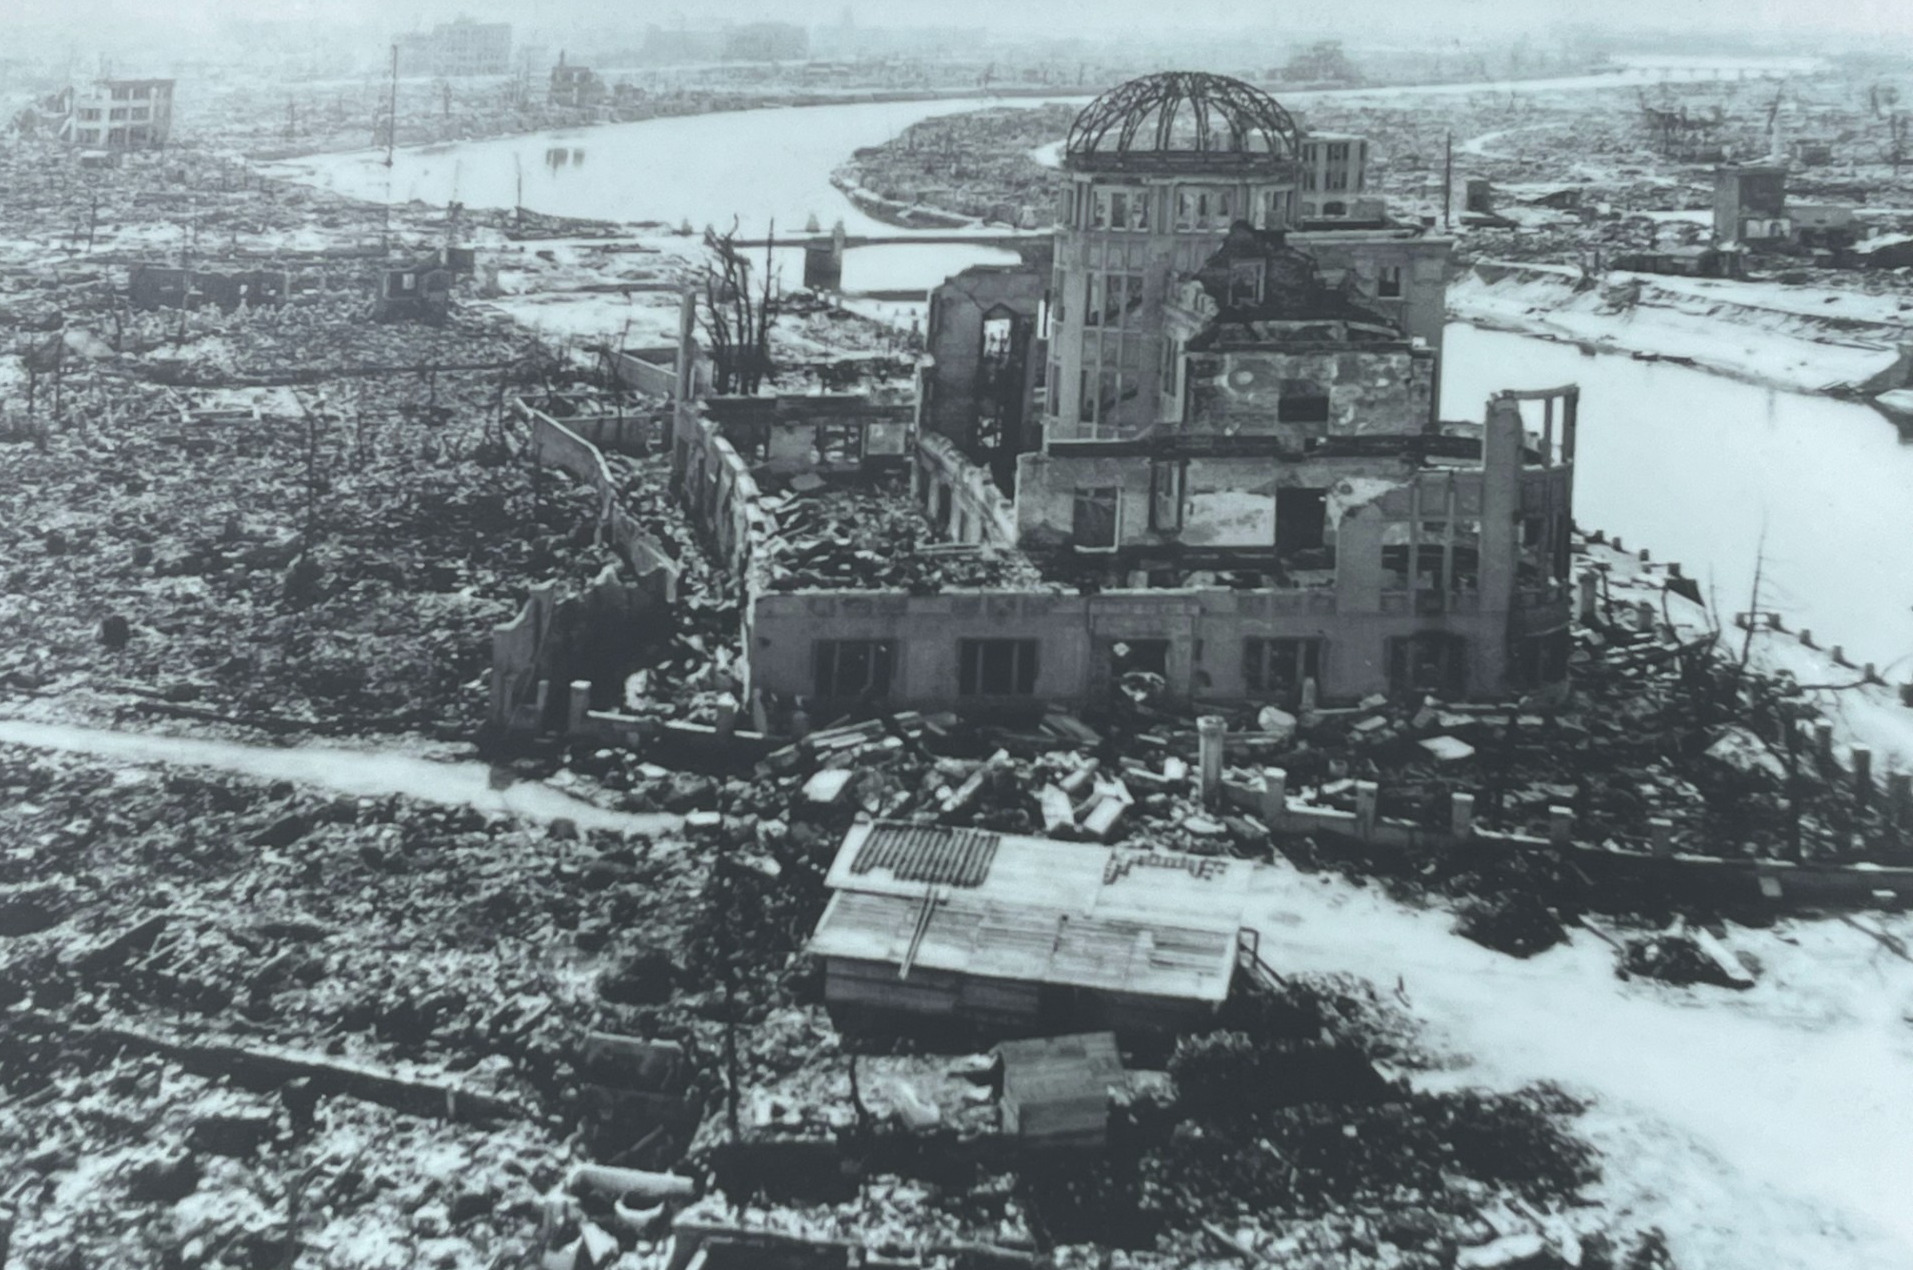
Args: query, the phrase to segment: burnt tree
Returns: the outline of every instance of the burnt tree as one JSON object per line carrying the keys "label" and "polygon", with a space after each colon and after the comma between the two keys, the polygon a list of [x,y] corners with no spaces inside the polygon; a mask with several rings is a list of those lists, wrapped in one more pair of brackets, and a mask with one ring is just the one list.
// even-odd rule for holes
{"label": "burnt tree", "polygon": [[704,265],[698,319],[711,349],[715,392],[755,394],[773,370],[769,343],[776,297],[772,258],[775,224],[767,238],[762,282],[754,295],[749,264],[737,241],[736,222],[722,235],[707,227],[703,240],[709,257]]}

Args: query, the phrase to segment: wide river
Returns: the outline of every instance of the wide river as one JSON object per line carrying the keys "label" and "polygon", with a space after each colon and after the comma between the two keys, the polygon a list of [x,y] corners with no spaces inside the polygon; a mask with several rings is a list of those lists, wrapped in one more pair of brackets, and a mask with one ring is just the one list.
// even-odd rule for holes
{"label": "wide river", "polygon": [[[1581,354],[1571,346],[1457,325],[1448,335],[1443,417],[1476,420],[1493,389],[1579,382],[1583,387],[1576,519],[1685,566],[1726,612],[1747,607],[1756,561],[1763,557],[1761,601],[1862,660],[1913,678],[1913,562],[1894,559],[1895,544],[1913,544],[1913,453],[1889,423],[1866,407],[1756,387],[1668,364]],[[917,120],[999,103],[953,100],[778,109],[664,119],[399,152],[389,175],[378,153],[336,154],[285,166],[303,178],[362,198],[510,207],[516,200],[540,211],[613,220],[726,225],[735,215],[747,232],[761,232],[774,217],[780,232],[842,219],[852,231],[885,228],[858,212],[829,182],[829,173],[857,147],[878,144]],[[889,247],[849,254],[844,285],[854,289],[927,287],[968,264],[1012,258],[989,248]]]}

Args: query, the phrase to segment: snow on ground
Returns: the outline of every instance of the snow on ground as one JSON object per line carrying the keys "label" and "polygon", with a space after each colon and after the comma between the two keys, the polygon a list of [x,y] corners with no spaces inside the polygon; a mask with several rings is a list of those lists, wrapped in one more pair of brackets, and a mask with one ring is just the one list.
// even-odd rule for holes
{"label": "snow on ground", "polygon": [[[1896,342],[1913,335],[1897,298],[1770,284],[1610,272],[1604,283],[1577,290],[1580,272],[1570,267],[1484,263],[1451,284],[1447,299],[1452,316],[1491,327],[1548,335],[1607,348],[1689,360],[1706,369],[1797,391],[1816,392],[1863,381],[1891,367],[1899,357]],[[1627,301],[1620,289],[1639,287],[1638,297]],[[1837,326],[1829,318],[1862,323],[1856,327]]]}
{"label": "snow on ground", "polygon": [[[1522,962],[1450,934],[1450,914],[1406,908],[1371,890],[1270,869],[1252,894],[1244,921],[1258,930],[1262,958],[1283,973],[1361,974],[1385,990],[1399,983],[1407,1005],[1465,1065],[1420,1079],[1508,1088],[1544,1080],[1596,1101],[1581,1127],[1604,1153],[1603,1195],[1623,1219],[1664,1228],[1682,1270],[1902,1270],[1913,1263],[1913,1208],[1905,1197],[1913,1175],[1913,1029],[1901,1016],[1913,999],[1913,965],[1896,959],[1867,934],[1835,921],[1785,922],[1768,931],[1729,927],[1728,947],[1752,954],[1763,968],[1758,986],[1745,993],[1618,980],[1611,948],[1595,935],[1578,931],[1571,943]],[[1895,932],[1913,936],[1913,923],[1895,919]]]}
{"label": "snow on ground", "polygon": [[657,813],[629,813],[604,810],[540,782],[501,780],[494,769],[482,763],[438,761],[393,751],[361,751],[315,746],[281,748],[207,739],[115,731],[74,725],[0,718],[0,743],[85,754],[135,764],[163,764],[207,767],[266,780],[286,780],[325,788],[358,798],[396,794],[442,804],[469,805],[481,811],[539,821],[570,819],[579,827],[653,836],[678,826],[679,817]]}

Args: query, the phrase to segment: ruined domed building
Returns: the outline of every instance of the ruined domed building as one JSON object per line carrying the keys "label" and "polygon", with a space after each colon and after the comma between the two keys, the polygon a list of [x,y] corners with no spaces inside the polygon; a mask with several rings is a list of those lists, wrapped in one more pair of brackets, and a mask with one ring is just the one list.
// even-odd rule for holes
{"label": "ruined domed building", "polygon": [[[1439,413],[1445,289],[1452,243],[1421,226],[1392,223],[1365,188],[1366,142],[1312,136],[1273,98],[1238,79],[1178,72],[1139,78],[1099,96],[1074,121],[1061,159],[1066,178],[1050,258],[965,270],[932,293],[909,464],[913,495],[951,547],[1027,558],[1040,585],[851,592],[782,579],[750,600],[745,626],[753,710],[771,725],[800,698],[818,715],[871,705],[984,708],[1050,702],[1095,707],[1133,670],[1159,675],[1171,697],[1202,703],[1350,702],[1376,692],[1501,700],[1560,691],[1567,676],[1571,507],[1576,390],[1497,395],[1479,420],[1444,422]],[[716,488],[714,470],[690,455],[686,488]]]}
{"label": "ruined domed building", "polygon": [[[1443,425],[1438,416],[1444,301],[1452,242],[1412,225],[1324,226],[1323,201],[1340,216],[1365,192],[1366,141],[1314,139],[1268,94],[1225,76],[1171,72],[1128,82],[1092,101],[1069,130],[1052,270],[1037,306],[996,303],[991,286],[1028,291],[1027,270],[969,270],[934,296],[921,422],[997,473],[1014,510],[1016,541],[1059,576],[1089,577],[1137,602],[1093,625],[1092,665],[1119,644],[1190,696],[1283,698],[1314,677],[1325,699],[1394,688],[1493,697],[1550,685],[1565,677],[1574,394],[1535,410],[1550,436],[1528,438],[1514,401],[1490,410],[1486,423]],[[988,360],[951,349],[958,340],[984,351],[987,323],[1027,326],[1027,348],[1029,386],[1021,433],[945,427],[954,412],[986,417],[957,375]],[[933,513],[942,502],[931,463],[924,481]]]}

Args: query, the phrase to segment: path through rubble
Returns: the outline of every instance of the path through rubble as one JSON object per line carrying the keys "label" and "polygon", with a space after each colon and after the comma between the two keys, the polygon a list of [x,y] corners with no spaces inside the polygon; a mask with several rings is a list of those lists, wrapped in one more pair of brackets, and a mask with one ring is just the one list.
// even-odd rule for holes
{"label": "path through rubble", "polygon": [[441,761],[389,750],[357,750],[310,746],[284,748],[222,741],[0,718],[0,742],[80,754],[137,764],[169,764],[208,768],[268,780],[284,780],[358,797],[397,795],[540,822],[568,819],[581,829],[604,829],[633,835],[656,836],[680,827],[682,817],[661,813],[628,813],[603,809],[540,782],[514,779],[484,763]]}
{"label": "path through rubble", "polygon": [[[1767,931],[1729,926],[1727,944],[1759,959],[1759,984],[1747,993],[1619,980],[1610,948],[1590,932],[1578,931],[1572,943],[1522,962],[1453,936],[1449,913],[1403,908],[1371,890],[1291,874],[1292,882],[1253,902],[1245,921],[1258,927],[1263,959],[1285,973],[1360,974],[1401,999],[1467,1066],[1423,1079],[1509,1087],[1546,1080],[1596,1101],[1581,1125],[1605,1156],[1606,1191],[1619,1215],[1665,1228],[1679,1265],[1694,1270],[1903,1270],[1913,1259],[1913,1029],[1903,1015],[1913,1001],[1913,967],[1863,930],[1831,920],[1784,922]],[[1906,937],[1913,923],[1872,917],[1856,920],[1889,937]]]}

